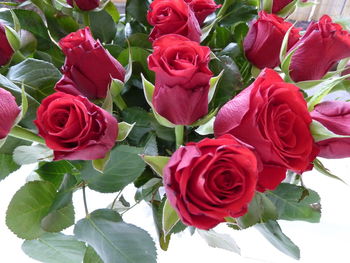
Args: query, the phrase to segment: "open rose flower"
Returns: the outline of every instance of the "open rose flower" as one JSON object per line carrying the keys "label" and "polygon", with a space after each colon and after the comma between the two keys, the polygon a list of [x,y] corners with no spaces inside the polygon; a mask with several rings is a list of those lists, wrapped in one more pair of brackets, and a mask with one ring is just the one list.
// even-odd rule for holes
{"label": "open rose flower", "polygon": [[157,112],[162,116],[175,124],[182,125],[189,125],[208,113],[208,101],[209,83],[212,73],[209,69],[208,65],[210,58],[210,49],[186,38],[180,35],[170,34],[157,39],[153,44],[154,52],[149,56],[148,61],[149,68],[156,73],[155,90],[152,101]]}
{"label": "open rose flower", "polygon": [[221,222],[225,221],[224,217],[238,217],[244,215],[247,211],[247,206],[254,196],[258,172],[257,171],[257,161],[254,153],[244,146],[239,143],[230,135],[226,135],[216,139],[205,139],[197,143],[189,143],[185,146],[178,149],[172,156],[170,160],[164,169],[164,184],[167,196],[170,203],[174,208],[184,223],[202,229],[209,229],[214,227]]}
{"label": "open rose flower", "polygon": [[199,23],[199,25],[202,25],[204,21],[210,14],[214,13],[216,9],[220,7],[222,5],[217,5],[214,0],[185,0],[185,2],[187,2],[195,14],[196,17]]}
{"label": "open rose flower", "polygon": [[[244,40],[244,49],[246,57],[252,64],[261,69],[266,67],[270,68],[274,68],[280,64],[280,52],[285,34],[286,34],[290,27],[294,27],[291,23],[284,21],[284,19],[273,14],[269,14],[262,10],[259,14],[259,18],[255,19],[251,24],[247,35]],[[293,28],[290,33],[287,49],[288,50],[300,39],[299,29]]]}
{"label": "open rose flower", "polygon": [[87,98],[80,96],[76,96],[60,92],[57,92],[45,98],[39,107],[37,113],[37,119],[34,121],[39,131],[39,135],[44,138],[48,147],[54,150],[54,159],[59,160],[63,159],[70,160],[91,160],[103,158],[110,149],[114,146],[118,131],[117,120],[111,114],[92,103]]}
{"label": "open rose flower", "polygon": [[312,22],[307,29],[306,32],[301,39],[296,45],[297,49],[292,57],[290,68],[290,77],[296,82],[310,80],[320,80],[330,70],[335,63],[344,58],[350,57],[350,33],[347,31],[342,29],[341,25],[332,22],[332,20],[329,16],[325,15],[317,22]]}
{"label": "open rose flower", "polygon": [[0,88],[0,120],[1,124],[0,129],[0,139],[2,139],[6,137],[12,128],[17,117],[20,112],[20,109],[16,103],[14,96],[9,92],[2,88]]}
{"label": "open rose flower", "polygon": [[154,27],[150,35],[150,41],[153,41],[162,36],[168,34],[177,34],[182,35],[194,41],[200,42],[201,31],[198,22],[194,13],[192,10],[184,0],[154,0],[151,4],[147,15],[147,19],[150,24]]}
{"label": "open rose flower", "polygon": [[7,38],[6,33],[5,27],[0,22],[0,66],[6,65],[6,64],[10,62],[11,59],[14,52]]}
{"label": "open rose flower", "polygon": [[318,152],[309,129],[312,120],[308,111],[306,103],[300,90],[295,85],[284,82],[282,78],[274,71],[270,69],[265,69],[251,85],[222,107],[217,116],[214,125],[215,136],[217,137],[227,133],[231,134],[241,141],[254,147],[263,162],[264,168],[259,175],[258,190],[273,189],[285,178],[286,169],[302,172],[308,169]]}
{"label": "open rose flower", "polygon": [[118,79],[124,82],[125,71],[122,65],[105,49],[103,47],[99,41],[94,40],[88,27],[86,27],[70,34],[59,41],[59,44],[63,52],[66,56],[66,60],[62,70],[64,74],[61,80],[55,85],[55,90],[65,92],[74,95],[84,95],[90,99],[105,98],[112,78]]}
{"label": "open rose flower", "polygon": [[79,9],[86,11],[92,10],[98,7],[99,7],[100,0],[67,0],[67,2],[70,6],[74,7],[75,4]]}
{"label": "open rose flower", "polygon": [[350,157],[350,102],[338,101],[325,101],[315,106],[314,110],[311,113],[311,118],[319,122],[329,130],[337,135],[349,136],[341,138],[332,138],[316,142],[319,147],[320,151],[319,156],[332,159],[337,158],[343,158]]}

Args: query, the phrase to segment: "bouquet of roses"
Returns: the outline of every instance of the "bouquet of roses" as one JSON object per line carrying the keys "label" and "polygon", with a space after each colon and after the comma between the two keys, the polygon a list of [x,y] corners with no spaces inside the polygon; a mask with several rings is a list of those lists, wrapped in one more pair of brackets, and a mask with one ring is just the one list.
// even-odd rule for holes
{"label": "bouquet of roses", "polygon": [[[9,229],[20,238],[25,239],[23,249],[26,254],[43,262],[62,262],[61,258],[47,256],[58,252],[73,262],[156,262],[156,249],[154,241],[146,231],[123,221],[123,213],[134,207],[122,195],[126,186],[133,184],[135,191],[134,203],[147,202],[152,210],[160,248],[167,251],[171,236],[184,230],[197,231],[220,247],[220,236],[212,229],[220,223],[238,231],[255,225],[277,249],[295,258],[300,258],[299,248],[282,232],[277,220],[300,220],[319,223],[321,210],[319,194],[303,185],[303,172],[315,169],[328,176],[341,180],[327,169],[317,157],[332,158],[350,157],[350,106],[348,92],[350,85],[350,41],[349,24],[334,21],[326,15],[303,30],[285,19],[297,9],[314,4],[303,0],[217,0],[126,0],[125,15],[120,13],[111,1],[89,0],[31,0],[5,4],[11,6],[0,10],[0,92],[1,180],[25,164],[37,163],[34,175],[13,197],[6,213],[6,222]],[[108,207],[89,212],[85,192],[86,187],[102,193],[115,193],[116,197]],[[75,219],[72,195],[81,189],[87,217]],[[74,237],[60,232],[74,225]]]}

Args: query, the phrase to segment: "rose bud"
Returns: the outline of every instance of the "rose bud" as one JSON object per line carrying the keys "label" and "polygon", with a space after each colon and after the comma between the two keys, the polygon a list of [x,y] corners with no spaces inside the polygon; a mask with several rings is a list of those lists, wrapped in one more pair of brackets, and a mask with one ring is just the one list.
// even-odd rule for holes
{"label": "rose bud", "polygon": [[76,6],[80,9],[86,11],[92,10],[98,7],[99,7],[100,0],[67,0],[67,3],[71,6],[73,7]]}
{"label": "rose bud", "polygon": [[280,51],[284,37],[291,26],[293,28],[290,33],[287,48],[288,51],[300,38],[299,29],[293,27],[291,23],[284,21],[284,19],[273,14],[269,14],[262,10],[259,14],[259,18],[252,21],[247,35],[244,40],[244,49],[246,57],[252,64],[261,69],[266,67],[270,68],[274,68],[280,64]]}
{"label": "rose bud", "polygon": [[325,15],[317,22],[312,22],[307,29],[304,35],[296,45],[297,49],[292,57],[290,68],[290,77],[296,82],[310,80],[317,80],[322,79],[331,68],[335,64],[340,60],[347,57],[350,57],[350,33],[342,29],[340,25],[332,22],[332,20],[329,16]]}
{"label": "rose bud", "polygon": [[216,11],[215,10],[221,6],[222,5],[217,5],[214,0],[185,0],[185,2],[187,2],[193,11],[198,21],[199,25],[202,25],[207,16],[208,16]]}
{"label": "rose bud", "polygon": [[257,161],[253,152],[239,143],[230,135],[226,135],[216,139],[205,139],[197,143],[189,143],[185,146],[179,148],[173,155],[163,171],[164,175],[163,179],[166,193],[169,201],[172,206],[176,211],[184,224],[207,230],[214,227],[218,224],[225,221],[225,217],[238,217],[244,215],[247,211],[247,206],[254,196],[258,173],[257,168]]}
{"label": "rose bud", "polygon": [[320,151],[319,156],[332,159],[337,158],[345,158],[350,157],[350,106],[350,102],[338,101],[327,101],[321,103],[317,105],[311,113],[311,117],[315,120],[319,122],[329,130],[337,135],[349,136],[348,138],[332,138],[324,140],[317,142],[318,147],[319,145]]}
{"label": "rose bud", "polygon": [[14,97],[11,93],[6,90],[2,88],[0,88],[0,120],[1,124],[0,129],[0,139],[2,139],[6,137],[12,128],[14,124],[16,119],[20,112],[20,109],[16,103],[16,101]]}
{"label": "rose bud", "polygon": [[66,57],[65,63],[62,70],[64,74],[60,81],[55,85],[55,90],[65,92],[74,95],[82,95],[87,97],[90,99],[105,98],[112,78],[118,79],[124,82],[125,70],[121,64],[105,49],[103,47],[99,41],[94,40],[88,27],[86,27],[70,34],[59,41],[59,44]]}
{"label": "rose bud", "polygon": [[294,1],[295,0],[273,0],[272,11],[272,13],[277,13],[287,6],[288,5]]}
{"label": "rose bud", "polygon": [[2,66],[8,64],[10,61],[14,52],[7,38],[6,34],[6,30],[3,24],[1,22],[0,25],[0,66]]}
{"label": "rose bud", "polygon": [[151,42],[162,36],[168,34],[177,34],[182,35],[194,41],[200,42],[201,30],[195,15],[192,10],[184,0],[154,0],[151,4],[147,15],[147,19],[150,24],[154,27],[149,38]]}
{"label": "rose bud", "polygon": [[107,152],[114,146],[118,131],[117,120],[111,114],[92,103],[85,97],[72,95],[61,92],[57,92],[45,98],[39,107],[37,113],[37,118],[34,122],[38,128],[40,136],[44,138],[48,147],[54,151],[54,160],[59,160],[63,159],[70,160],[91,160],[104,158]]}
{"label": "rose bud", "polygon": [[154,52],[148,58],[148,63],[149,69],[155,72],[155,91],[153,97],[152,102],[156,110],[159,114],[173,123],[179,125],[189,125],[196,121],[208,113],[208,101],[209,83],[212,73],[209,69],[208,65],[210,58],[210,49],[205,46],[201,46],[196,42],[190,40],[180,35],[171,34],[162,37],[153,42],[153,46]]}
{"label": "rose bud", "polygon": [[251,85],[223,106],[219,112],[214,123],[214,132],[216,137],[220,136],[227,133],[231,134],[241,141],[254,147],[262,162],[265,168],[259,173],[258,188],[259,192],[268,189],[273,190],[285,177],[286,169],[302,172],[310,168],[311,163],[317,155],[318,151],[310,131],[310,125],[312,120],[308,111],[306,102],[298,87],[292,84],[286,83],[276,72],[271,69],[265,69]]}

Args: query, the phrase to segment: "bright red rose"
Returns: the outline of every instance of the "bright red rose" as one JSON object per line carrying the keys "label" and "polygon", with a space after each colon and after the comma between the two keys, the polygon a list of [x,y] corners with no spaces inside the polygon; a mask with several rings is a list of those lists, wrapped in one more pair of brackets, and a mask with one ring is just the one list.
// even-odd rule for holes
{"label": "bright red rose", "polygon": [[1,124],[0,129],[0,139],[2,139],[6,137],[12,128],[17,117],[20,112],[20,109],[16,103],[14,96],[9,92],[2,88],[0,88],[0,120]]}
{"label": "bright red rose", "polygon": [[204,21],[210,14],[214,13],[216,9],[220,7],[222,5],[217,5],[214,0],[185,0],[185,2],[187,2],[195,14],[196,17],[199,23],[199,25],[202,25]]}
{"label": "bright red rose", "polygon": [[45,98],[39,107],[37,113],[37,118],[34,122],[38,128],[40,136],[44,138],[48,147],[54,150],[54,159],[59,160],[63,159],[70,160],[91,160],[103,158],[110,149],[114,146],[118,132],[117,120],[109,113],[101,108],[90,102],[87,98],[80,96],[75,96],[61,92],[57,92]]}
{"label": "bright red rose", "polygon": [[5,27],[0,22],[0,66],[6,65],[6,64],[10,62],[11,59],[14,52],[6,36],[6,34]]}
{"label": "bright red rose", "polygon": [[306,102],[298,87],[292,84],[287,83],[274,71],[270,69],[264,69],[254,83],[244,90],[237,96],[223,106],[217,116],[214,125],[215,136],[217,137],[227,133],[231,134],[241,141],[254,147],[264,166],[264,168],[259,175],[258,186],[258,190],[273,189],[285,178],[286,169],[302,172],[308,169],[318,152],[309,129],[312,120],[308,111]]}
{"label": "bright red rose", "polygon": [[[334,133],[338,135],[350,136],[350,102],[338,101],[327,101],[316,105],[315,109],[311,113],[311,117],[315,120],[319,122],[329,130]],[[317,142],[318,147],[319,145],[320,151],[319,156],[326,158],[343,158],[350,157],[350,138],[332,138]]]}
{"label": "bright red rose", "polygon": [[205,46],[201,46],[196,42],[190,40],[180,35],[170,34],[157,39],[153,44],[154,52],[148,57],[148,68],[156,73],[155,90],[152,101],[157,112],[162,116],[175,124],[182,125],[189,125],[208,113],[208,101],[209,83],[212,73],[209,69],[208,65],[210,58],[210,49]]}
{"label": "bright red rose", "polygon": [[68,35],[59,41],[59,44],[63,52],[66,56],[66,60],[62,70],[64,74],[61,80],[55,85],[55,90],[65,92],[74,95],[84,95],[90,99],[105,98],[112,78],[118,79],[124,82],[125,70],[121,64],[105,49],[103,47],[99,41],[94,40],[88,27],[86,27]]}
{"label": "bright red rose", "polygon": [[202,229],[209,229],[214,227],[221,222],[225,221],[224,217],[238,217],[244,215],[247,211],[247,206],[254,196],[258,172],[257,171],[257,161],[254,153],[244,146],[239,143],[230,135],[226,135],[216,139],[205,139],[197,143],[190,143],[183,147],[180,147],[172,156],[168,164],[164,169],[164,184],[167,196],[170,203],[174,208],[184,223]]}
{"label": "bright red rose", "polygon": [[194,13],[188,5],[184,0],[154,0],[151,4],[147,15],[147,19],[150,24],[154,27],[150,35],[150,41],[153,41],[162,36],[168,34],[177,34],[182,35],[194,41],[200,42],[201,31],[197,20]]}
{"label": "bright red rose", "polygon": [[[244,49],[247,59],[258,68],[262,69],[266,67],[270,68],[274,68],[280,64],[280,57],[279,57],[282,44],[284,37],[289,28],[293,26],[291,23],[284,21],[284,19],[273,14],[269,14],[262,10],[259,14],[259,18],[252,21],[247,35],[244,40]],[[287,49],[289,50],[300,38],[299,29],[293,28],[290,33]]]}
{"label": "bright red rose", "polygon": [[289,4],[295,0],[273,0],[272,12],[274,13],[278,13],[280,11]]}
{"label": "bright red rose", "polygon": [[70,6],[74,7],[74,3],[79,9],[86,11],[92,10],[98,7],[99,7],[100,0],[67,0],[67,2]]}
{"label": "bright red rose", "polygon": [[343,58],[350,57],[350,33],[342,29],[340,25],[332,22],[332,19],[328,16],[324,15],[319,22],[312,22],[307,29],[301,40],[294,46],[298,48],[292,56],[290,71],[291,78],[296,82],[310,80],[317,80],[322,78],[332,67],[336,63]]}

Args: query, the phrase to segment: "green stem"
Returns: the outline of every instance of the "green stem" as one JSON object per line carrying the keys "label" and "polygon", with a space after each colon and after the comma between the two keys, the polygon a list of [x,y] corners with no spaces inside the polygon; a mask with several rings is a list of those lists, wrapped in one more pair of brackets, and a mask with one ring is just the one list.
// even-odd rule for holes
{"label": "green stem", "polygon": [[86,195],[85,186],[86,188],[85,183],[82,188],[83,195],[84,207],[86,215],[87,217],[89,214],[87,204]]}
{"label": "green stem", "polygon": [[82,12],[83,20],[83,22],[85,26],[90,27],[90,21],[89,12]]}
{"label": "green stem", "polygon": [[183,144],[184,138],[184,126],[180,125],[177,125],[175,128],[176,145],[176,148],[178,148]]}
{"label": "green stem", "polygon": [[121,111],[123,111],[126,107],[127,109],[127,105],[123,99],[119,94],[117,97],[116,95],[113,99],[114,102]]}
{"label": "green stem", "polygon": [[16,125],[16,126],[13,127],[9,134],[10,136],[33,142],[35,142],[46,145],[45,144],[45,140],[41,137],[29,130],[22,127]]}
{"label": "green stem", "polygon": [[225,0],[223,4],[218,13],[217,17],[220,18],[224,16],[228,8],[233,4],[235,0]]}

